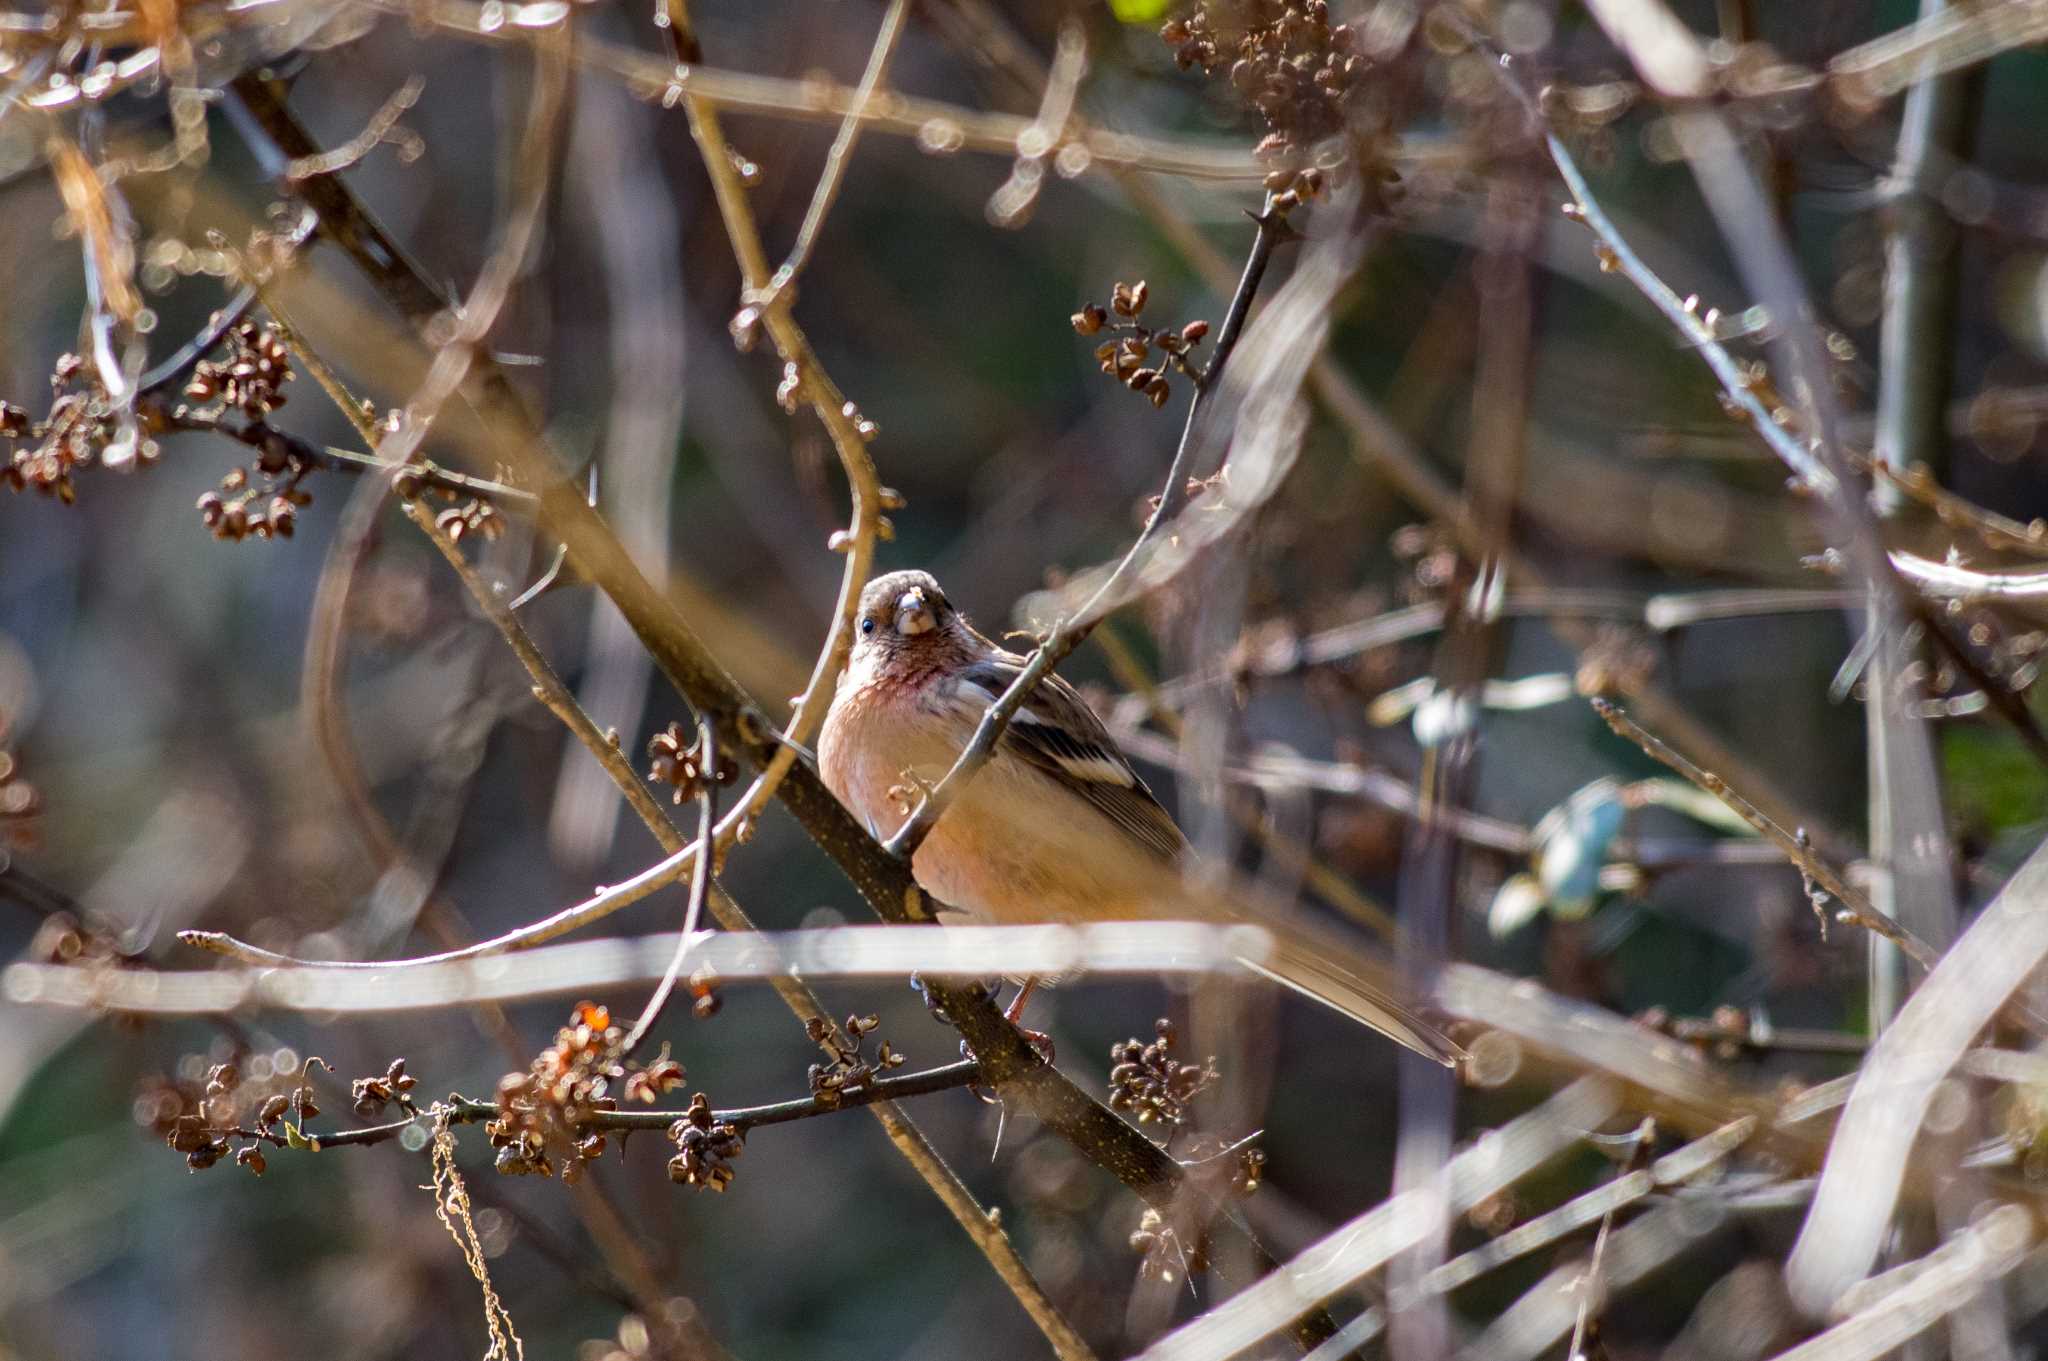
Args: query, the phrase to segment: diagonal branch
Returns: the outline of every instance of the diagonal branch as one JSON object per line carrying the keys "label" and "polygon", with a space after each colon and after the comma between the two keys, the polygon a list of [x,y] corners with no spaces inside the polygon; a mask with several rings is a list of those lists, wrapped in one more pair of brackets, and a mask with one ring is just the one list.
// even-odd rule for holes
{"label": "diagonal branch", "polygon": [[1627,716],[1619,707],[1596,697],[1589,702],[1616,734],[1633,742],[1648,755],[1717,798],[1782,851],[1800,873],[1839,902],[1847,919],[1897,945],[1925,969],[1932,969],[1940,957],[1935,950],[1892,917],[1876,908],[1865,895],[1848,885],[1801,837],[1784,829],[1729,786],[1723,778],[1694,764]]}
{"label": "diagonal branch", "polygon": [[838,193],[867,112],[888,71],[907,16],[909,0],[890,0],[858,89],[829,150],[821,174],[790,253],[769,282],[764,303],[772,303],[783,291],[792,287],[809,260],[825,219]]}
{"label": "diagonal branch", "polygon": [[1275,248],[1297,234],[1270,201],[1253,219],[1258,230],[1210,360],[1199,381],[1157,505],[1133,545],[1074,614],[1055,623],[1015,679],[985,711],[974,732],[938,785],[927,793],[911,817],[892,835],[885,849],[908,863],[947,807],[992,757],[1002,736],[1040,682],[1085,639],[1100,619],[1122,602],[1130,581],[1189,498],[1188,484],[1196,450],[1198,424],[1234,350]]}

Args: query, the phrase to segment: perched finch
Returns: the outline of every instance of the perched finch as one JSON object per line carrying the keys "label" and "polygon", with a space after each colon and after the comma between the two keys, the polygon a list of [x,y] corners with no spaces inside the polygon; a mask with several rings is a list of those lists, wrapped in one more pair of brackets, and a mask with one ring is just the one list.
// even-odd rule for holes
{"label": "perched finch", "polygon": [[[1185,888],[1180,865],[1188,850],[1184,836],[1075,689],[1056,676],[1047,676],[1018,711],[993,756],[949,805],[912,858],[918,884],[946,907],[974,921],[1018,924],[1141,918],[1232,918],[1234,912]],[[821,776],[839,799],[880,838],[890,837],[911,816],[919,786],[938,783],[969,740],[982,716],[1026,664],[973,629],[927,572],[901,570],[870,581],[860,597],[856,641],[821,733],[818,752]],[[1452,1063],[1462,1051],[1421,1017],[1363,975],[1379,970],[1355,951],[1298,925],[1262,921],[1277,937],[1274,955],[1257,966],[1261,972],[1434,1059]]]}

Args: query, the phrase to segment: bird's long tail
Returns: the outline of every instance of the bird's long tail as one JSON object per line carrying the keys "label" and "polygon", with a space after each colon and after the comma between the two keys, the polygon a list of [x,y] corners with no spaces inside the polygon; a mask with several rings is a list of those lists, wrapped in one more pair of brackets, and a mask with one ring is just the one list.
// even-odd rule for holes
{"label": "bird's long tail", "polygon": [[1401,999],[1388,968],[1361,956],[1358,951],[1297,928],[1271,925],[1276,947],[1265,961],[1245,960],[1248,967],[1438,1062],[1455,1068],[1467,1053],[1416,1008]]}

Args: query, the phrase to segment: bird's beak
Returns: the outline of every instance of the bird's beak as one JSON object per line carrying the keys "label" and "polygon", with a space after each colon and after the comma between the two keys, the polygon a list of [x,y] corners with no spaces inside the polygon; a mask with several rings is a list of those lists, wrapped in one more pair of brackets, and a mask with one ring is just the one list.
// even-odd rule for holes
{"label": "bird's beak", "polygon": [[904,636],[914,636],[928,632],[934,628],[936,623],[935,617],[922,588],[913,588],[900,595],[896,603],[895,626],[898,633]]}

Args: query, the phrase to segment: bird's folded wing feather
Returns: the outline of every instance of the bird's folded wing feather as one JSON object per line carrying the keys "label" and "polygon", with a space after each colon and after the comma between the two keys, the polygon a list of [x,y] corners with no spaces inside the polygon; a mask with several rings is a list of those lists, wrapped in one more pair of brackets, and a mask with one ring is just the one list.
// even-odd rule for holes
{"label": "bird's folded wing feather", "polygon": [[[1003,735],[1006,748],[1108,817],[1141,845],[1170,863],[1178,859],[1186,843],[1177,825],[1133,769],[1104,726],[1070,684],[1053,674],[1042,679]],[[1023,658],[1006,657],[983,660],[963,670],[956,682],[955,701],[974,710],[977,717],[999,698],[1022,670]]]}
{"label": "bird's folded wing feather", "polygon": [[1467,1056],[1464,1050],[1416,1007],[1401,998],[1399,985],[1387,966],[1361,957],[1360,952],[1291,926],[1268,924],[1277,936],[1274,953],[1262,962],[1246,961],[1251,968],[1437,1062],[1455,1067]]}

